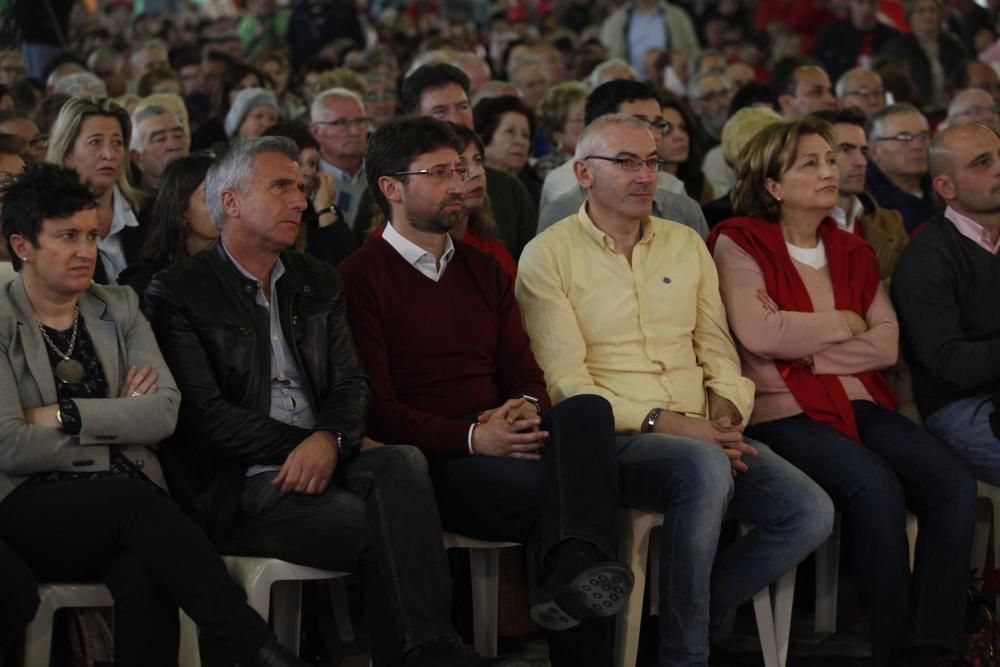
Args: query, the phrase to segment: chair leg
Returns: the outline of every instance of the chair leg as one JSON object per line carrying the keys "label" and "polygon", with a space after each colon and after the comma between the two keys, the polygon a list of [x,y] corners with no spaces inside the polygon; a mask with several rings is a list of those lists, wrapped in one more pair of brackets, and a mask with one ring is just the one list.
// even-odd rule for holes
{"label": "chair leg", "polygon": [[785,573],[774,585],[773,607],[778,665],[782,667],[786,665],[790,639],[791,621],[793,610],[796,568],[792,568],[789,572]]}
{"label": "chair leg", "polygon": [[816,593],[814,629],[816,633],[836,633],[837,614],[841,521],[841,516],[837,512],[831,536],[816,550]]}
{"label": "chair leg", "polygon": [[25,635],[23,658],[22,666],[27,667],[49,667],[51,655],[52,628],[55,614],[57,607],[53,606],[50,600],[43,596],[34,619],[26,628]]}
{"label": "chair leg", "polygon": [[348,643],[353,642],[355,638],[346,591],[345,580],[344,576],[330,580],[329,584],[330,596],[339,637],[342,642]]}
{"label": "chair leg", "polygon": [[653,523],[653,517],[637,511],[630,511],[625,513],[623,520],[625,526],[619,538],[619,559],[627,563],[631,569],[634,577],[634,585],[633,590],[622,612],[616,616],[615,650],[615,667],[635,667],[637,659],[643,602],[647,580],[647,560],[652,557],[649,550],[649,537]]}
{"label": "chair leg", "polygon": [[765,667],[779,667],[778,654],[776,643],[776,637],[770,587],[768,586],[754,594],[752,600],[760,645]]}
{"label": "chair leg", "polygon": [[274,612],[272,618],[272,623],[276,638],[294,654],[298,656],[300,644],[302,581],[279,581],[274,583],[272,590],[272,603]]}
{"label": "chair leg", "polygon": [[200,653],[198,639],[198,629],[195,623],[182,611],[180,611],[180,633],[179,664],[183,667],[201,667]]}
{"label": "chair leg", "polygon": [[469,549],[470,561],[474,633],[474,644],[477,651],[484,657],[493,657],[497,656],[498,597],[499,549],[477,549]]}

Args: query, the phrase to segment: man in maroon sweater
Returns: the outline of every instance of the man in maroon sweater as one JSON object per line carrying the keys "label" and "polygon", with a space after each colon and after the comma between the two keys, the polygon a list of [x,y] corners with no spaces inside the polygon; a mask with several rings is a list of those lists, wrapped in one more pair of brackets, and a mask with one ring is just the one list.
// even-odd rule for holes
{"label": "man in maroon sweater", "polygon": [[374,396],[369,433],[380,441],[413,443],[428,457],[444,528],[479,539],[537,543],[541,573],[540,594],[531,611],[533,619],[550,630],[550,660],[555,667],[612,664],[609,618],[622,608],[633,583],[628,566],[609,559],[616,550],[616,515],[619,507],[613,417],[606,399],[583,395],[552,408],[522,325],[510,278],[493,258],[447,235],[461,213],[466,169],[460,161],[457,138],[448,124],[429,118],[403,118],[379,127],[370,142],[365,165],[371,193],[389,221],[381,238],[373,239],[340,265],[348,300],[348,316],[358,349],[371,378]]}

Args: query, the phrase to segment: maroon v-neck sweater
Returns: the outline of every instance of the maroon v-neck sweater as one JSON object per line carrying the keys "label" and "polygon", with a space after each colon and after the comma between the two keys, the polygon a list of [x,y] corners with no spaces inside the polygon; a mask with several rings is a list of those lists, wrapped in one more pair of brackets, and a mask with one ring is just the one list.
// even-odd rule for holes
{"label": "maroon v-neck sweater", "polygon": [[520,317],[511,280],[496,259],[457,240],[454,254],[439,282],[432,281],[409,264],[383,238],[373,239],[337,267],[345,282],[349,319],[356,345],[373,383],[374,400],[368,433],[379,442],[415,444],[430,458],[467,455],[467,432],[472,419],[478,412],[500,406],[505,400],[525,394],[539,398],[547,410],[549,406],[543,374],[533,356]]}

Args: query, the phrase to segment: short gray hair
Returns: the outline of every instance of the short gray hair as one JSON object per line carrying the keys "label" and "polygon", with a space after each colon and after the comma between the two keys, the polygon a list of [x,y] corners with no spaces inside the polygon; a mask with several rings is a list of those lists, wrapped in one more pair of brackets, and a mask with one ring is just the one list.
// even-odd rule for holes
{"label": "short gray hair", "polygon": [[603,134],[606,129],[617,127],[626,127],[644,130],[655,140],[647,122],[633,116],[625,114],[614,113],[601,116],[586,126],[577,141],[574,160],[582,160],[588,155],[601,148],[603,144]]}
{"label": "short gray hair", "polygon": [[85,71],[71,74],[59,79],[53,87],[53,94],[65,94],[71,97],[107,97],[107,89],[104,81],[91,72]]}
{"label": "short gray hair", "polygon": [[592,91],[599,86],[601,77],[605,71],[613,67],[624,67],[631,71],[633,79],[638,80],[638,75],[635,69],[630,63],[623,59],[619,58],[611,58],[602,62],[595,67],[587,78],[587,87]]}
{"label": "short gray hair", "polygon": [[267,153],[276,153],[286,156],[298,164],[299,153],[295,143],[287,137],[269,136],[238,141],[231,146],[227,152],[209,167],[205,180],[205,193],[206,205],[213,223],[221,232],[225,213],[222,205],[221,196],[224,191],[233,190],[244,193],[244,187],[248,185],[252,177],[255,159],[259,155]]}
{"label": "short gray hair", "polygon": [[347,88],[341,87],[334,87],[323,91],[315,96],[310,107],[310,121],[316,121],[322,112],[325,102],[329,98],[339,98],[352,100],[359,104],[363,112],[366,107],[364,101],[358,93]]}
{"label": "short gray hair", "polygon": [[907,103],[898,103],[884,107],[867,119],[865,126],[866,137],[872,141],[881,134],[884,119],[890,116],[908,114],[914,114],[920,116],[926,120],[926,116],[916,107]]}
{"label": "short gray hair", "polygon": [[171,109],[163,105],[157,104],[153,104],[136,109],[131,118],[132,124],[131,149],[141,154],[144,150],[140,127],[143,122],[148,119],[154,117],[168,114],[174,118],[180,127],[184,127],[183,121],[177,117],[176,113]]}
{"label": "short gray hair", "polygon": [[699,89],[701,82],[710,79],[717,79],[722,82],[727,90],[731,90],[732,86],[728,78],[724,73],[716,71],[708,71],[696,74],[689,80],[686,91],[687,99],[694,100],[699,97]]}
{"label": "short gray hair", "polygon": [[88,69],[93,70],[97,63],[103,60],[113,60],[116,70],[120,70],[124,63],[124,55],[119,51],[111,47],[100,47],[92,52],[87,59],[87,65]]}
{"label": "short gray hair", "polygon": [[874,76],[882,83],[881,76],[873,70],[862,67],[854,67],[843,73],[838,79],[835,85],[835,94],[838,99],[843,98],[847,92],[847,82],[859,74],[866,73]]}

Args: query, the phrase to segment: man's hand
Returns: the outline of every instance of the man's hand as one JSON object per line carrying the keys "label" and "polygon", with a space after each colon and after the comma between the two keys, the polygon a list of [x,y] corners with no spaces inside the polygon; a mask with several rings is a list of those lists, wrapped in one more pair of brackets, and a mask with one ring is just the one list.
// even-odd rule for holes
{"label": "man's hand", "polygon": [[280,487],[283,493],[295,492],[310,495],[320,494],[326,489],[336,468],[338,453],[336,438],[333,434],[321,431],[312,434],[298,444],[294,450],[289,454],[272,484]]}
{"label": "man's hand", "polygon": [[707,392],[708,412],[709,418],[713,425],[720,431],[729,432],[734,430],[741,431],[742,416],[737,408],[732,402],[709,389]]}
{"label": "man's hand", "polygon": [[24,411],[24,419],[29,425],[59,428],[59,423],[57,418],[58,404],[51,404],[51,405],[29,408]]}
{"label": "man's hand", "polygon": [[[548,432],[539,430],[541,420],[533,406],[522,398],[509,400],[499,407],[488,412],[489,417],[474,428],[472,436],[473,451],[478,455],[499,456],[532,460],[538,460]],[[525,403],[530,411],[525,411]]]}
{"label": "man's hand", "polygon": [[138,367],[131,365],[121,386],[119,393],[119,397],[123,398],[132,396],[134,394],[143,395],[156,393],[158,388],[155,384],[158,376],[149,365]]}
{"label": "man's hand", "polygon": [[852,310],[841,310],[839,311],[844,318],[851,332],[854,336],[864,333],[868,330],[868,325],[865,319]]}
{"label": "man's hand", "polygon": [[747,466],[741,459],[744,455],[755,456],[757,452],[755,448],[743,441],[742,433],[736,429],[725,431],[720,429],[711,421],[704,419],[691,417],[671,412],[662,412],[654,427],[655,432],[665,433],[697,440],[720,447],[729,459],[733,475],[749,470]]}

